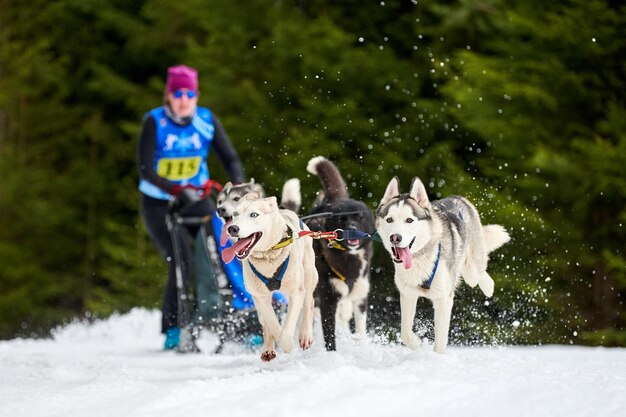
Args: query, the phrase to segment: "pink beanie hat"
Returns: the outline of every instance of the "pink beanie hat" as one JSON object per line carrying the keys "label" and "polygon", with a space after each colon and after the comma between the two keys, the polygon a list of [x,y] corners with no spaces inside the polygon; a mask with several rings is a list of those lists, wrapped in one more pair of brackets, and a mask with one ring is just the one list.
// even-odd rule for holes
{"label": "pink beanie hat", "polygon": [[193,68],[183,65],[168,67],[166,86],[166,92],[173,92],[182,89],[197,91],[198,87],[197,70]]}

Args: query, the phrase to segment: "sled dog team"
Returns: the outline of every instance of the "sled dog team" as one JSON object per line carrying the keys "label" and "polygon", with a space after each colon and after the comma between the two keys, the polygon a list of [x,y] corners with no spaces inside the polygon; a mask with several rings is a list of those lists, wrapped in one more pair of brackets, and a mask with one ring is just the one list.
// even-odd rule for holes
{"label": "sled dog team", "polygon": [[[217,201],[218,213],[226,222],[221,240],[232,239],[233,245],[221,253],[225,263],[237,258],[243,262],[244,283],[254,302],[263,331],[262,361],[270,361],[276,357],[276,343],[287,353],[294,349],[296,329],[300,348],[308,349],[313,341],[313,321],[315,305],[320,309],[324,342],[327,350],[335,350],[335,327],[348,328],[350,320],[354,319],[356,333],[362,335],[366,333],[367,299],[370,287],[369,276],[373,249],[372,234],[376,231],[395,265],[395,283],[400,293],[402,343],[413,349],[419,348],[421,340],[413,331],[417,299],[422,296],[432,301],[434,309],[435,352],[442,353],[446,348],[455,290],[462,278],[471,287],[478,285],[487,298],[493,295],[494,281],[486,271],[489,253],[509,241],[509,236],[503,227],[498,225],[482,225],[476,208],[465,198],[456,196],[430,202],[421,179],[414,177],[408,193],[401,193],[397,176],[389,182],[374,216],[364,203],[350,198],[345,182],[336,166],[324,157],[315,157],[308,162],[307,170],[320,178],[322,188],[304,222],[297,217],[301,204],[299,181],[292,178],[284,184],[280,207],[276,197],[265,197],[261,186],[253,182],[238,185],[226,184]],[[272,305],[272,291],[282,291],[288,298],[287,312],[281,326]]]}

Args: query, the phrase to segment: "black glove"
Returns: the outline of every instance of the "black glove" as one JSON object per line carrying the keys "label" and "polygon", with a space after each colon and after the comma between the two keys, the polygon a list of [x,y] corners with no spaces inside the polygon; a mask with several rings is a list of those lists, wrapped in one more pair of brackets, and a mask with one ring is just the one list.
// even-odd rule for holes
{"label": "black glove", "polygon": [[197,189],[191,185],[182,186],[178,185],[174,185],[172,189],[171,193],[176,197],[172,206],[173,210],[178,211],[188,206],[197,202],[201,199]]}
{"label": "black glove", "polygon": [[202,198],[198,195],[198,191],[194,188],[184,188],[179,194],[177,197],[181,202],[182,205],[185,206],[192,204],[200,200]]}

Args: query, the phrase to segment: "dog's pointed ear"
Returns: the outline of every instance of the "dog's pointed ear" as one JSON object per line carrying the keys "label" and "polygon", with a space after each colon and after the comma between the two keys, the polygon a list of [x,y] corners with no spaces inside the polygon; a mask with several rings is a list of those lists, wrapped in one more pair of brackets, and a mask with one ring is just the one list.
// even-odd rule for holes
{"label": "dog's pointed ear", "polygon": [[255,182],[254,178],[250,178],[249,184],[252,185],[256,184],[255,183]]}
{"label": "dog's pointed ear", "polygon": [[399,180],[397,176],[394,176],[389,183],[381,200],[379,206],[386,204],[389,200],[395,196],[399,195]]}
{"label": "dog's pointed ear", "polygon": [[230,182],[228,182],[223,186],[223,190],[227,190],[231,188],[232,188],[233,185],[232,182],[228,181]]}
{"label": "dog's pointed ear", "polygon": [[257,192],[249,192],[242,197],[243,200],[250,201],[258,200],[259,199],[263,197]]}
{"label": "dog's pointed ear", "polygon": [[271,210],[278,210],[278,204],[277,199],[275,196],[271,196],[264,199],[265,202],[269,205]]}
{"label": "dog's pointed ear", "polygon": [[425,187],[420,178],[416,176],[413,178],[409,195],[418,202],[418,205],[423,208],[427,208],[430,204],[426,191]]}
{"label": "dog's pointed ear", "polygon": [[[261,197],[261,198],[265,197],[264,189],[263,188],[261,184],[255,184],[253,183],[252,189],[253,191],[258,193]],[[250,181],[254,181],[253,179]]]}

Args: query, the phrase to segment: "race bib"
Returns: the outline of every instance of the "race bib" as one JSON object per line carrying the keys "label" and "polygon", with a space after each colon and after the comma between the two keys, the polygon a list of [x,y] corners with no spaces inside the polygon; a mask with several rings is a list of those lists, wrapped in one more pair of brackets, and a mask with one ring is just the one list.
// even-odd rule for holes
{"label": "race bib", "polygon": [[157,168],[157,174],[160,176],[174,181],[188,179],[194,177],[199,171],[202,159],[201,155],[196,157],[180,158],[163,158],[158,161]]}

